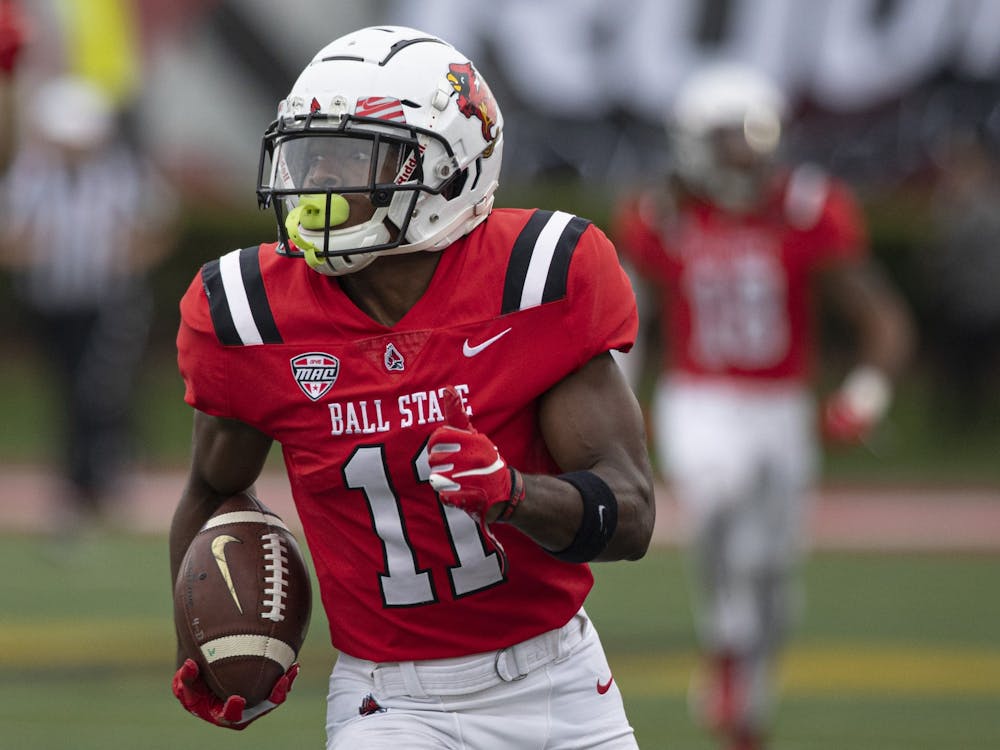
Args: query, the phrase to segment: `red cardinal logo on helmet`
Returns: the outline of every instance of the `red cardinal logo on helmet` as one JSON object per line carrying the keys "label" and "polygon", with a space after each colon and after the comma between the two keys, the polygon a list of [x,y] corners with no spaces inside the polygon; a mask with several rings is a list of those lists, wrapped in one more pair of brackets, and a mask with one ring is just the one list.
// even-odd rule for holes
{"label": "red cardinal logo on helmet", "polygon": [[457,103],[462,114],[467,118],[477,118],[481,123],[482,136],[489,146],[482,153],[486,157],[491,156],[497,137],[497,107],[496,102],[487,84],[480,79],[477,72],[470,63],[454,63],[449,65],[448,79],[458,95]]}

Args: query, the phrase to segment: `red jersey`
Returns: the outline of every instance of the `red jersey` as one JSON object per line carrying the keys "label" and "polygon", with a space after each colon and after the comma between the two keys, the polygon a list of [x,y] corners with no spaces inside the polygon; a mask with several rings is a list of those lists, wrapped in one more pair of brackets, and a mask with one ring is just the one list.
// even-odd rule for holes
{"label": "red jersey", "polygon": [[803,166],[779,180],[771,197],[758,212],[738,217],[707,203],[693,201],[673,211],[655,207],[656,197],[650,194],[626,204],[616,219],[616,240],[621,252],[656,289],[659,297],[666,369],[695,377],[724,377],[756,381],[803,381],[811,375],[815,345],[811,275],[828,264],[856,260],[868,251],[862,216],[849,190],[814,167]]}
{"label": "red jersey", "polygon": [[637,326],[636,301],[610,241],[588,221],[560,212],[498,209],[479,227],[444,251],[427,291],[398,324],[389,328],[373,321],[350,301],[334,279],[315,273],[300,259],[276,255],[274,244],[235,251],[203,266],[182,300],[178,352],[188,403],[209,414],[243,421],[282,444],[293,497],[314,562],[334,647],[353,656],[379,662],[451,657],[503,648],[565,624],[582,604],[593,583],[589,566],[559,562],[511,525],[497,524],[492,529],[506,550],[509,564],[502,571],[496,550],[467,513],[440,503],[428,481],[427,439],[443,418],[439,397],[446,385],[456,385],[478,430],[489,436],[509,463],[527,473],[559,473],[537,428],[537,401],[543,393],[598,354],[632,346]]}

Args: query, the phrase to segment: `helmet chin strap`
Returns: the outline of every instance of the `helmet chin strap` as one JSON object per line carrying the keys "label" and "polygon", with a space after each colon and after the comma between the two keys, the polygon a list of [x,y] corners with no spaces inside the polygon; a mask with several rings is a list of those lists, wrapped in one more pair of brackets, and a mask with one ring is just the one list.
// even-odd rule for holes
{"label": "helmet chin strap", "polygon": [[[309,268],[323,274],[335,276],[355,272],[368,265],[376,258],[377,254],[360,252],[347,256],[335,256],[325,257],[318,255],[326,246],[327,227],[331,229],[347,222],[351,207],[342,195],[330,194],[329,213],[327,217],[327,194],[302,194],[296,207],[290,210],[285,220],[285,227],[289,238],[302,253]],[[337,239],[344,240],[342,233],[352,235],[351,241],[374,245],[386,240],[378,236],[389,231],[379,225],[374,234],[367,222],[359,227],[339,230]],[[330,239],[334,240],[334,232],[330,232]]]}
{"label": "helmet chin strap", "polygon": [[317,272],[327,276],[342,276],[357,272],[374,262],[378,255],[377,253],[356,253],[351,255],[341,256],[333,256],[317,259],[320,265],[309,265]]}
{"label": "helmet chin strap", "polygon": [[[354,273],[366,267],[376,260],[381,255],[393,254],[393,251],[371,252],[358,252],[347,255],[330,256],[321,258],[316,256],[315,249],[304,251],[306,262],[314,270],[322,274],[330,276],[339,276]],[[387,215],[382,221],[382,228],[387,234],[387,238],[400,231],[392,222]]]}

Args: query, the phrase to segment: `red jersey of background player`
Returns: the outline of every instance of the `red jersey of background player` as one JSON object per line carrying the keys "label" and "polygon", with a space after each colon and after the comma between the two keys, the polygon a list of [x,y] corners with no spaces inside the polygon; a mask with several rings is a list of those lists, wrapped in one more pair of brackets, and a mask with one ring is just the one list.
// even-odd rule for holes
{"label": "red jersey of background player", "polygon": [[616,238],[621,252],[658,291],[667,368],[690,376],[799,381],[811,374],[814,341],[810,276],[826,264],[855,259],[868,248],[859,208],[846,186],[832,179],[816,167],[804,166],[783,175],[759,210],[741,217],[696,199],[677,207],[667,205],[662,196],[649,193],[625,205],[616,219]]}
{"label": "red jersey of background player", "polygon": [[294,499],[313,558],[335,648],[365,660],[394,661],[441,658],[499,649],[563,625],[580,608],[593,582],[589,567],[557,561],[511,525],[492,526],[509,558],[504,569],[494,546],[466,512],[440,503],[428,482],[427,437],[443,419],[438,397],[445,385],[456,385],[477,429],[490,436],[511,465],[526,473],[559,473],[536,428],[536,401],[547,389],[603,351],[630,348],[638,325],[634,297],[611,244],[590,222],[559,212],[498,209],[481,225],[443,252],[428,290],[395,327],[384,327],[359,310],[332,279],[316,273],[300,260],[277,255],[273,244],[236,251],[203,266],[182,300],[178,350],[188,403],[211,415],[242,420],[281,443]]}

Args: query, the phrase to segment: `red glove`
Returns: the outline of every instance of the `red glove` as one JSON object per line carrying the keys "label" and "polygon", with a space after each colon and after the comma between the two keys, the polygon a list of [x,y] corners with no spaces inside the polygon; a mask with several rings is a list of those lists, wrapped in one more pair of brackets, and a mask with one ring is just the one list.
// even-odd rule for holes
{"label": "red glove", "polygon": [[7,76],[12,74],[17,64],[18,59],[25,43],[27,34],[27,25],[25,17],[18,3],[13,0],[1,0],[0,5],[0,74]]}
{"label": "red glove", "polygon": [[836,443],[853,444],[862,442],[871,432],[874,427],[874,423],[851,408],[849,402],[839,394],[834,394],[825,404],[823,414],[823,435],[826,440]]}
{"label": "red glove", "polygon": [[428,445],[431,468],[430,482],[443,503],[460,508],[481,522],[486,524],[491,508],[502,503],[504,507],[496,520],[505,521],[511,516],[524,495],[523,479],[518,471],[508,466],[491,440],[473,427],[457,392],[453,387],[447,386],[442,398],[445,423],[431,434]]}
{"label": "red glove", "polygon": [[824,437],[830,441],[844,443],[861,443],[866,439],[885,414],[891,399],[891,386],[887,377],[875,368],[861,365],[849,374],[840,389],[830,396],[824,406],[822,416]]}
{"label": "red glove", "polygon": [[197,663],[191,659],[186,659],[173,678],[172,685],[173,692],[185,709],[196,716],[214,725],[240,731],[258,718],[268,713],[285,701],[299,670],[298,663],[293,664],[283,676],[278,680],[268,698],[257,705],[247,709],[245,699],[240,696],[231,696],[224,701],[214,694],[200,677]]}

